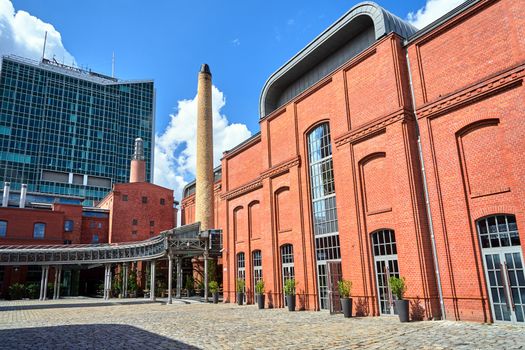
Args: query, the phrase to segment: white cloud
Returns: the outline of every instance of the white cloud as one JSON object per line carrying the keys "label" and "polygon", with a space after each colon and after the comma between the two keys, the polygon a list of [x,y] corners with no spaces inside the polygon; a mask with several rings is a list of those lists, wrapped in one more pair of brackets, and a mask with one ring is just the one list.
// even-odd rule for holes
{"label": "white cloud", "polygon": [[407,16],[407,20],[413,25],[418,28],[422,28],[429,24],[464,2],[466,0],[427,0],[426,5],[415,12],[410,12]]}
{"label": "white cloud", "polygon": [[[195,176],[196,152],[197,95],[193,99],[179,101],[176,113],[171,115],[171,121],[161,135],[157,134],[155,142],[154,183],[165,187],[174,189],[176,198],[181,199],[182,190],[189,180],[193,180]],[[249,137],[251,133],[244,124],[230,123],[225,115],[221,114],[221,109],[227,104],[223,93],[213,86],[212,91],[214,142],[214,166],[219,166],[223,151],[230,149]]]}
{"label": "white cloud", "polygon": [[236,38],[230,42],[235,46],[239,46],[241,43],[239,38]]}
{"label": "white cloud", "polygon": [[59,62],[63,62],[68,65],[75,65],[75,59],[63,46],[61,35],[51,24],[45,22],[23,10],[15,11],[14,7],[10,0],[0,0],[0,55],[12,54],[37,60],[41,58],[45,33],[47,30],[46,58],[52,59],[54,57]]}

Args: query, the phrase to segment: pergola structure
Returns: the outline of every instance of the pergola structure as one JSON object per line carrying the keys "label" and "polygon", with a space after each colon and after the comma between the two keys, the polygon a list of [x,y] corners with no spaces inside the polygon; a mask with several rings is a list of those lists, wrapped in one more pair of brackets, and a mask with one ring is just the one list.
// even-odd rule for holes
{"label": "pergola structure", "polygon": [[183,258],[203,256],[205,265],[205,297],[207,301],[207,264],[209,256],[219,256],[221,248],[220,243],[221,230],[200,231],[200,222],[195,223],[164,231],[159,235],[144,241],[124,243],[97,244],[57,245],[38,245],[0,246],[0,266],[42,265],[42,272],[40,294],[40,300],[46,300],[47,286],[50,265],[55,267],[55,277],[53,299],[58,299],[60,295],[60,288],[57,282],[61,279],[62,266],[71,265],[105,265],[104,292],[104,300],[110,299],[112,274],[111,269],[112,264],[122,264],[124,277],[123,282],[124,297],[127,296],[128,263],[139,261],[150,261],[150,299],[155,301],[155,269],[157,260],[168,258],[168,303],[172,303],[172,288],[173,258],[177,264],[177,275],[178,279],[176,297],[180,299],[182,280],[181,267]]}

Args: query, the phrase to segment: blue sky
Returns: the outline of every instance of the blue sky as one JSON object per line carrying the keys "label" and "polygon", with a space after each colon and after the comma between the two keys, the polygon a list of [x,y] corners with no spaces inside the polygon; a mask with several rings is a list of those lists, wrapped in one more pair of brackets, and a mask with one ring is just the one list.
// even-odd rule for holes
{"label": "blue sky", "polygon": [[[228,138],[215,147],[231,147],[242,139],[258,131],[258,102],[260,91],[268,76],[332,23],[359,1],[199,1],[177,1],[93,0],[84,2],[59,0],[0,0],[0,54],[13,53],[24,55],[36,54],[45,23],[52,25],[56,32],[54,53],[57,60],[70,64],[74,57],[76,65],[111,75],[112,52],[116,55],[115,76],[125,79],[154,79],[157,91],[156,112],[156,133],[164,139],[161,154],[164,158],[156,182],[173,188],[177,191],[193,176],[192,151],[183,152],[189,141],[168,131],[170,127],[183,128],[187,123],[191,124],[190,117],[181,115],[181,108],[191,109],[197,86],[197,73],[201,63],[207,62],[211,67],[215,87],[214,101],[222,107],[215,110],[224,128],[233,123],[236,127],[220,136]],[[385,0],[378,3],[403,19],[409,19],[421,27],[464,0],[423,0],[403,1]],[[15,12],[22,10],[32,15],[19,23],[17,30],[24,35],[11,35],[15,44],[7,44],[5,24],[9,16],[4,9],[11,3]],[[174,172],[173,176],[163,176],[169,171]],[[171,137],[182,139],[173,143]]]}

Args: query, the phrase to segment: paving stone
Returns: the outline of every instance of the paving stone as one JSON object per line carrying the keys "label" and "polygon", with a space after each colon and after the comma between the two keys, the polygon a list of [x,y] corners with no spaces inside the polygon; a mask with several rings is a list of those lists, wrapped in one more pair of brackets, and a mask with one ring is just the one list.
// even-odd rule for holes
{"label": "paving stone", "polygon": [[465,322],[435,321],[400,323],[396,317],[369,317],[345,319],[342,315],[330,315],[325,312],[289,312],[284,309],[257,310],[256,306],[238,306],[234,304],[212,304],[175,302],[171,305],[147,302],[142,299],[131,299],[106,302],[97,299],[73,298],[53,301],[0,301],[0,349],[210,349],[381,349],[385,348],[408,349],[521,349],[525,343],[525,327],[516,325],[489,325]]}

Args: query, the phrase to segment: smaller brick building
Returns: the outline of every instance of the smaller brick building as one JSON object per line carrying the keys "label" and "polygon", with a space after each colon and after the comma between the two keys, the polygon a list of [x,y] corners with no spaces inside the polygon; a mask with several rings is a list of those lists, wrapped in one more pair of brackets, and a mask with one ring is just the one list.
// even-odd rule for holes
{"label": "smaller brick building", "polygon": [[[82,207],[82,198],[43,195],[38,193],[28,193],[25,200],[20,206],[20,197],[25,197],[16,192],[9,193],[8,189],[3,190],[9,195],[4,207],[0,207],[0,245],[53,245],[115,243],[145,240],[160,233],[176,226],[178,202],[174,201],[173,190],[145,182],[144,158],[136,151],[131,164],[131,183],[115,184],[111,192],[95,207]],[[62,284],[65,289],[62,295],[90,294],[96,291],[96,286],[103,278],[103,269],[98,267],[88,270],[80,270],[78,266],[65,267]],[[18,266],[12,267],[0,266],[0,298],[8,297],[8,289],[11,284],[18,283],[28,284],[40,282],[40,266]],[[138,267],[139,276],[145,274],[140,263]]]}

